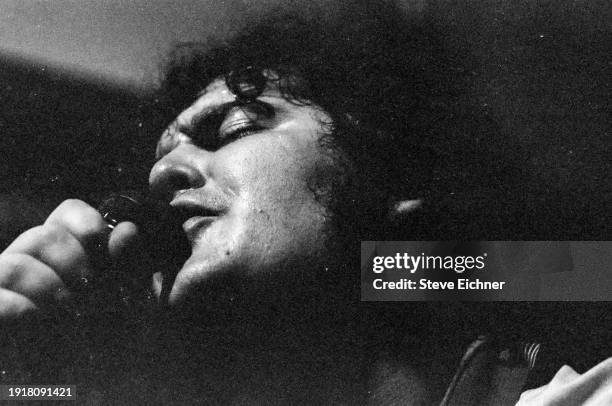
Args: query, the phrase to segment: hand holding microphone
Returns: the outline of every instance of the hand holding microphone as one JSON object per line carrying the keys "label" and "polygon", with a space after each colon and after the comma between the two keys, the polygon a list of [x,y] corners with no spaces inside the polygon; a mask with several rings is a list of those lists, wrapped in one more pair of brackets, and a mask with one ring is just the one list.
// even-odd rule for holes
{"label": "hand holding microphone", "polygon": [[[124,194],[105,200],[100,208],[102,212],[80,200],[66,200],[54,210],[43,225],[30,229],[19,236],[0,256],[0,321],[19,318],[31,312],[50,310],[71,303],[92,292],[119,287],[125,282],[144,281],[150,278],[154,270],[152,266],[172,267],[180,260],[176,250],[169,250],[170,246],[159,248],[170,240],[180,238],[177,231],[160,231],[164,224],[173,222],[163,210],[153,209],[154,204]],[[106,265],[110,263],[116,264],[109,270]],[[138,229],[148,228],[147,232]],[[135,265],[142,269],[134,270]],[[139,227],[133,222],[140,222]],[[176,240],[172,246],[178,245]]]}

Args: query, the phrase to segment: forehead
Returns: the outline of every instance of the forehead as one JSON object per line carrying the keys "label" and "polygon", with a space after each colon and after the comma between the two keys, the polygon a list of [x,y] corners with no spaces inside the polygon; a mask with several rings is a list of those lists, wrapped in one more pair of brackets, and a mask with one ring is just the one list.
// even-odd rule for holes
{"label": "forehead", "polygon": [[199,92],[195,101],[188,107],[184,111],[180,113],[176,120],[178,125],[187,125],[191,123],[182,122],[188,118],[190,119],[196,115],[206,115],[215,111],[218,106],[235,101],[235,97],[226,85],[224,78],[219,77],[216,78],[207,85],[205,89]]}
{"label": "forehead", "polygon": [[[234,95],[227,85],[225,76],[219,76],[211,81],[203,90],[198,93],[195,101],[177,117],[178,124],[189,124],[182,121],[188,116],[190,120],[197,116],[204,116],[213,112],[223,105],[236,102],[236,95]],[[278,97],[287,98],[282,89],[290,87],[293,90],[298,90],[303,87],[304,81],[293,75],[281,78],[276,72],[267,69],[262,71],[263,75],[267,80],[263,91],[259,97]]]}

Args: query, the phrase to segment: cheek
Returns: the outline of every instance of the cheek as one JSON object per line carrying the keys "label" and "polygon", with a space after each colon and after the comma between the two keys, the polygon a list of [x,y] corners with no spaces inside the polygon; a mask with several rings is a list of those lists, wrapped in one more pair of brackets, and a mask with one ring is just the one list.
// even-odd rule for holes
{"label": "cheek", "polygon": [[221,184],[232,184],[240,196],[250,201],[278,205],[282,207],[283,203],[299,204],[307,200],[312,188],[312,180],[325,172],[326,160],[317,145],[307,136],[302,137],[271,133],[263,135],[249,137],[229,145],[222,150],[218,151],[213,168],[215,172],[213,178],[218,178]]}
{"label": "cheek", "polygon": [[240,244],[252,261],[260,266],[281,262],[289,258],[302,258],[318,254],[325,249],[325,242],[328,236],[329,220],[327,210],[315,190],[329,190],[331,167],[332,160],[327,155],[323,155],[318,145],[304,142],[289,143],[280,138],[259,140],[255,137],[247,144],[252,148],[244,148],[246,143],[226,150],[229,165],[225,168],[225,174],[231,177],[238,188],[238,199],[232,209],[232,216],[236,222],[233,226],[240,227],[242,236]]}

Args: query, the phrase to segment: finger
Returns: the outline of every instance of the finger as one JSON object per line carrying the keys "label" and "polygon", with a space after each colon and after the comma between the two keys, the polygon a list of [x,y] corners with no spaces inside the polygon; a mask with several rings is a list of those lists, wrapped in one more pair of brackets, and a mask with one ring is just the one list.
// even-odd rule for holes
{"label": "finger", "polygon": [[79,282],[82,278],[90,278],[92,275],[91,265],[84,248],[79,240],[64,228],[47,225],[33,228],[23,233],[5,250],[3,255],[10,254],[24,254],[29,255],[49,266],[69,287],[78,286]]}
{"label": "finger", "polygon": [[0,287],[20,294],[26,297],[40,307],[43,304],[61,301],[68,299],[70,295],[68,290],[61,279],[49,266],[38,260],[28,255],[15,253],[0,255]]}
{"label": "finger", "polygon": [[140,252],[142,242],[139,233],[138,227],[133,222],[122,222],[117,225],[110,234],[108,244],[109,253],[112,259],[116,260],[126,256],[131,256],[136,252]]}
{"label": "finger", "polygon": [[145,254],[144,244],[137,226],[133,223],[129,222],[122,222],[117,225],[109,236],[109,252],[113,262],[112,271],[113,273],[112,277],[117,281],[124,281],[140,279],[149,276],[147,273],[150,268],[148,258]]}
{"label": "finger", "polygon": [[18,319],[29,313],[36,311],[38,308],[30,299],[18,293],[0,287],[0,320],[5,321]]}
{"label": "finger", "polygon": [[83,246],[87,247],[97,242],[101,236],[108,233],[108,225],[97,210],[81,200],[71,199],[63,202],[52,212],[45,222],[45,225],[51,225],[65,228],[79,240]]}

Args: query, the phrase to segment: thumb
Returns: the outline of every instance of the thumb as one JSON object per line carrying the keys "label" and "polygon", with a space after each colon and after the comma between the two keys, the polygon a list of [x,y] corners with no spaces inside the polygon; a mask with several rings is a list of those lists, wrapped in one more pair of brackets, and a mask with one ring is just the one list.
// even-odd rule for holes
{"label": "thumb", "polygon": [[118,224],[113,230],[109,236],[108,245],[108,250],[111,261],[115,279],[124,281],[128,280],[143,279],[152,275],[152,273],[143,237],[138,228],[134,223],[126,221]]}
{"label": "thumb", "polygon": [[136,254],[139,250],[141,253],[142,243],[142,238],[140,238],[138,227],[134,223],[126,221],[118,224],[112,231],[109,236],[108,245],[109,255],[112,260],[117,261],[124,257]]}
{"label": "thumb", "polygon": [[126,221],[118,224],[109,235],[108,246],[108,252],[112,264],[107,271],[106,280],[110,289],[109,294],[119,294],[119,298],[124,304],[135,305],[148,303],[154,268],[150,257],[150,253],[146,248],[145,237],[134,223]]}

